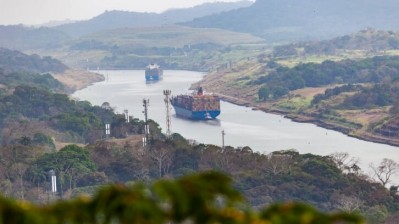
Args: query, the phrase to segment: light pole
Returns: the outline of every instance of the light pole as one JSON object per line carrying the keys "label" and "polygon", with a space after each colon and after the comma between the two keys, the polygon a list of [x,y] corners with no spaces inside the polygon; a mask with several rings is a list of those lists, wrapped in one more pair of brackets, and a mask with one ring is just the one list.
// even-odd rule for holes
{"label": "light pole", "polygon": [[167,138],[169,138],[171,134],[170,126],[171,126],[170,112],[169,97],[171,94],[171,90],[164,90],[163,93],[165,97],[164,100],[166,108],[166,134]]}
{"label": "light pole", "polygon": [[222,132],[222,151],[224,151],[225,145],[224,141],[224,137],[226,134],[224,130],[222,130],[221,134]]}
{"label": "light pole", "polygon": [[145,118],[145,125],[144,130],[145,134],[145,138],[143,142],[144,146],[145,144],[146,146],[149,141],[149,134],[148,117],[148,113],[149,99],[143,99],[143,103],[144,111],[143,111]]}

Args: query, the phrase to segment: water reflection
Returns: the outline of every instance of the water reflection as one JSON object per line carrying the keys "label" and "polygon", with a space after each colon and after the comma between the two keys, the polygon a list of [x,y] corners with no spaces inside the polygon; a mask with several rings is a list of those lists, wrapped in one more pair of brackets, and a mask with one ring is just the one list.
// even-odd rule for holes
{"label": "water reflection", "polygon": [[147,80],[145,81],[146,85],[148,85],[155,84],[163,80]]}
{"label": "water reflection", "polygon": [[217,118],[216,119],[202,120],[193,120],[179,116],[178,116],[175,114],[171,116],[175,119],[180,119],[186,122],[190,123],[194,125],[197,124],[201,124],[213,126],[221,126],[221,120]]}

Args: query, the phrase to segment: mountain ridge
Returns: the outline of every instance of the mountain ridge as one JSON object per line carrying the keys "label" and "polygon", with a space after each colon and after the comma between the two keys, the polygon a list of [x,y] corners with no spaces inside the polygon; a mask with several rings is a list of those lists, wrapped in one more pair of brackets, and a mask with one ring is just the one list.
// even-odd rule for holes
{"label": "mountain ridge", "polygon": [[129,27],[135,27],[158,26],[177,23],[180,22],[189,21],[195,18],[218,13],[248,6],[253,2],[244,0],[237,2],[228,2],[230,3],[223,2],[207,3],[189,8],[173,9],[168,10],[162,13],[134,12],[115,10],[105,12],[89,20],[74,22],[76,23],[69,23],[54,27],[55,29],[63,32],[73,37],[79,37],[102,30]]}
{"label": "mountain ridge", "polygon": [[302,40],[328,38],[354,32],[369,27],[380,29],[399,29],[399,25],[395,23],[399,18],[396,12],[399,10],[399,6],[394,0],[385,0],[376,2],[369,0],[355,0],[350,2],[341,0],[331,2],[331,1],[304,0],[300,1],[285,0],[257,0],[255,3],[248,7],[221,13],[217,15],[212,15],[196,19],[181,24],[194,27],[205,28],[218,28],[232,30],[238,32],[248,32],[270,40],[277,40],[281,41],[288,40]]}

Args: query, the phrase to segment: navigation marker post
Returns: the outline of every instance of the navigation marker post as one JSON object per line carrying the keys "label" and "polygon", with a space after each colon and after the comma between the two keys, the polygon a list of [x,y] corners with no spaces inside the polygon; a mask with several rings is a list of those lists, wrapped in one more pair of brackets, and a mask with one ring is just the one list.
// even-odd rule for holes
{"label": "navigation marker post", "polygon": [[108,139],[110,135],[110,124],[106,123],[108,124],[105,124],[105,129],[106,139]]}
{"label": "navigation marker post", "polygon": [[126,123],[129,123],[130,121],[129,117],[129,113],[127,109],[124,110],[125,119]]}

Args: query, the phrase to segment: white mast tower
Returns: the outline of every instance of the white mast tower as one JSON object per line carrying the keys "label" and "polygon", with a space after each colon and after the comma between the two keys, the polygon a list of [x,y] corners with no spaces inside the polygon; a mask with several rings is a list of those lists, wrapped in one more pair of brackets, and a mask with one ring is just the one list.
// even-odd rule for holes
{"label": "white mast tower", "polygon": [[171,130],[170,129],[171,125],[170,108],[170,102],[169,98],[171,94],[171,90],[164,90],[163,93],[165,97],[164,100],[166,108],[166,134],[167,138],[169,138],[171,134]]}

